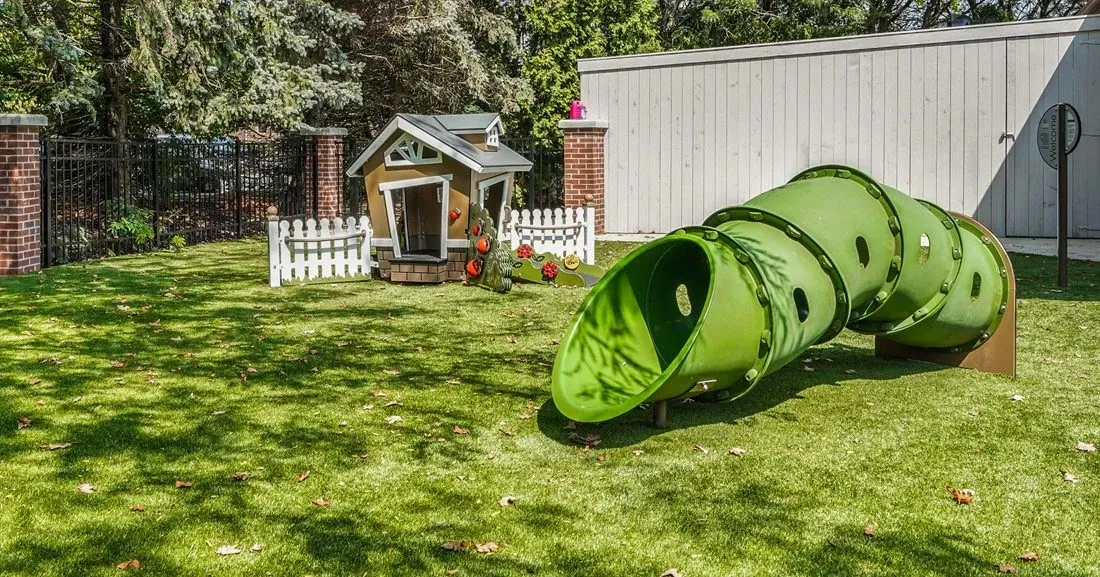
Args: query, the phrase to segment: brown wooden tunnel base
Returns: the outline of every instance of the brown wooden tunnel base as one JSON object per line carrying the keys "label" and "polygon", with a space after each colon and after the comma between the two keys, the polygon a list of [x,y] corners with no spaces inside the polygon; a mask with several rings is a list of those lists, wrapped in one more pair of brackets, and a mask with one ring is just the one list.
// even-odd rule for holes
{"label": "brown wooden tunnel base", "polygon": [[430,260],[416,259],[395,259],[392,250],[387,248],[379,248],[376,255],[379,265],[379,273],[382,278],[393,282],[412,283],[425,283],[436,284],[451,281],[464,281],[464,270],[466,259],[466,249],[449,249],[447,260],[439,259]]}

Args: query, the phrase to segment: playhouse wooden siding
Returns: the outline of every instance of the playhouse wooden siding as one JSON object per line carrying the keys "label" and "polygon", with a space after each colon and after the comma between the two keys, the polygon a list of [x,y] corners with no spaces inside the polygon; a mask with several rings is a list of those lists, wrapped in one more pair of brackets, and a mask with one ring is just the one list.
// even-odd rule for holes
{"label": "playhouse wooden siding", "polygon": [[581,60],[581,95],[590,118],[610,121],[605,147],[607,232],[666,232],[683,225],[698,224],[710,213],[782,184],[803,169],[826,163],[850,164],[903,191],[977,218],[1001,236],[1054,236],[1057,230],[1056,173],[1042,162],[1035,143],[1038,117],[1061,98],[1079,110],[1085,131],[1071,159],[1071,235],[1100,237],[1100,26],[1100,17],[1073,18],[673,53]]}
{"label": "playhouse wooden siding", "polygon": [[[365,190],[371,215],[387,215],[384,196],[379,192],[378,184],[434,176],[453,175],[449,184],[450,192],[448,199],[450,208],[459,208],[462,212],[463,217],[450,224],[446,238],[452,241],[459,240],[465,242],[466,219],[472,190],[470,169],[451,157],[443,155],[442,163],[400,167],[387,167],[384,163],[384,154],[376,153],[360,169],[365,179]],[[384,218],[376,218],[372,222],[375,238],[390,239],[391,233],[388,220]],[[383,144],[379,151],[386,151],[404,132],[399,130]],[[432,222],[426,223],[431,232],[438,233],[438,227]]]}

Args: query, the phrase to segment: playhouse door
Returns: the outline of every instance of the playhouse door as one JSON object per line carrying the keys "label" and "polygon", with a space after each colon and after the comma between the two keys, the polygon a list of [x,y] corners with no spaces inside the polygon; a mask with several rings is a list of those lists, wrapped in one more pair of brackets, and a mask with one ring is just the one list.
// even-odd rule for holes
{"label": "playhouse door", "polygon": [[393,203],[394,227],[391,233],[396,252],[403,257],[418,255],[437,257],[443,256],[446,242],[446,232],[443,227],[445,205],[442,188],[437,183],[393,190],[390,195]]}

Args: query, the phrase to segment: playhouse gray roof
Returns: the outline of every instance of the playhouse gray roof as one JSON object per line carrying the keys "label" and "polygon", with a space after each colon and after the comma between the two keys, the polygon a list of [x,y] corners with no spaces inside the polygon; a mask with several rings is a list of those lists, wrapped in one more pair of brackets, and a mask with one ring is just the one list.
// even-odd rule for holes
{"label": "playhouse gray roof", "polygon": [[504,144],[500,144],[496,150],[483,150],[467,141],[454,131],[465,132],[488,129],[500,116],[494,113],[454,115],[427,115],[398,113],[347,170],[348,175],[353,174],[399,129],[409,133],[478,172],[490,172],[496,170],[521,172],[530,170],[532,163],[521,155]]}

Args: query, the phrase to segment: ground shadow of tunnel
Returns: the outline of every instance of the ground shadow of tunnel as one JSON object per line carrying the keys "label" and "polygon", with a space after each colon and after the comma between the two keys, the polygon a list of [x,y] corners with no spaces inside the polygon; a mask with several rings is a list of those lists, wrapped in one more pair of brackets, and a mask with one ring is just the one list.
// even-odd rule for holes
{"label": "ground shadow of tunnel", "polygon": [[[630,446],[665,432],[721,423],[733,424],[742,419],[771,412],[788,401],[801,399],[805,391],[820,387],[843,387],[847,381],[860,380],[888,381],[909,375],[944,370],[943,366],[914,361],[875,358],[870,348],[833,342],[809,350],[802,358],[765,377],[751,390],[740,398],[722,403],[670,401],[666,428],[658,428],[652,424],[650,404],[646,403],[620,417],[602,423],[582,425],[585,429],[594,431],[601,436],[601,446],[608,447]],[[538,425],[541,432],[548,438],[563,444],[573,444],[568,435],[573,431],[566,428],[571,421],[559,412],[552,399],[547,399],[538,412]],[[801,360],[816,358],[814,371],[806,371]],[[847,370],[860,370],[856,375],[848,374]],[[865,370],[869,364],[874,364],[874,371]],[[776,413],[776,418],[785,418],[783,413]]]}

